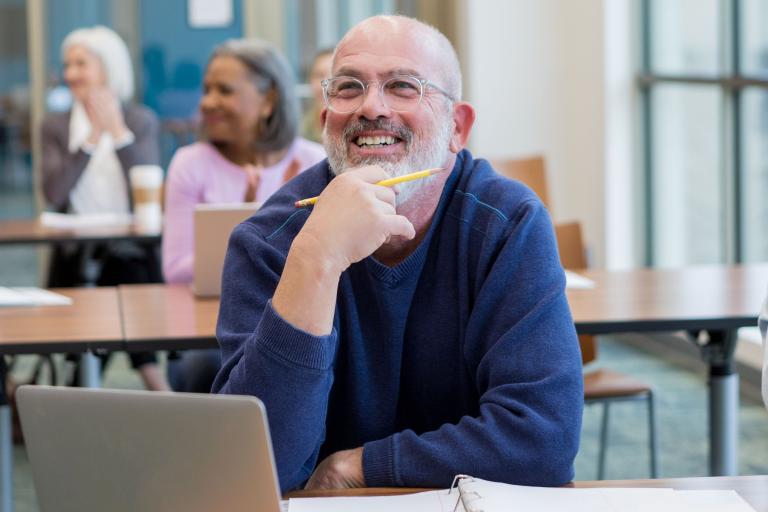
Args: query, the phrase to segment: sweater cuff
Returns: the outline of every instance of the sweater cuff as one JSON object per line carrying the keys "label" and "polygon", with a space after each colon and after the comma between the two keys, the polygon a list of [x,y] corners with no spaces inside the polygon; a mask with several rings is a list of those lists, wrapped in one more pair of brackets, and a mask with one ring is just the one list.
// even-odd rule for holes
{"label": "sweater cuff", "polygon": [[337,347],[337,337],[335,328],[328,336],[315,336],[295,327],[283,319],[273,308],[270,300],[266,305],[260,322],[256,342],[258,346],[295,365],[325,371],[331,367],[334,361]]}
{"label": "sweater cuff", "polygon": [[363,453],[363,469],[366,487],[392,487],[401,485],[396,479],[394,473],[394,458],[393,435],[386,438],[369,442],[364,444]]}
{"label": "sweater cuff", "polygon": [[129,129],[118,139],[114,139],[114,149],[119,150],[124,148],[134,143],[135,141],[135,135]]}

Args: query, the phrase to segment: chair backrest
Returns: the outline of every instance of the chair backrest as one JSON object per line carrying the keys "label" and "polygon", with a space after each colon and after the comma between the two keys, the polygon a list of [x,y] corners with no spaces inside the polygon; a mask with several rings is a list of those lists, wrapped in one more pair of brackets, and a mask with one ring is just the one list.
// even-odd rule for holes
{"label": "chair backrest", "polygon": [[549,197],[545,161],[543,156],[532,156],[532,157],[520,159],[494,159],[491,162],[495,170],[506,177],[522,182],[534,191],[539,197],[547,209],[551,211],[551,206],[549,202]]}
{"label": "chair backrest", "polygon": [[[587,268],[587,261],[585,247],[582,236],[582,232],[580,223],[575,221],[555,225],[555,232],[562,266],[567,269],[583,269]],[[580,335],[579,339],[582,355],[582,360],[583,364],[589,363],[597,358],[597,345],[595,337],[590,335]]]}
{"label": "chair backrest", "polygon": [[555,232],[562,266],[567,269],[583,269],[588,268],[585,247],[583,242],[581,226],[579,222],[575,221],[555,224]]}

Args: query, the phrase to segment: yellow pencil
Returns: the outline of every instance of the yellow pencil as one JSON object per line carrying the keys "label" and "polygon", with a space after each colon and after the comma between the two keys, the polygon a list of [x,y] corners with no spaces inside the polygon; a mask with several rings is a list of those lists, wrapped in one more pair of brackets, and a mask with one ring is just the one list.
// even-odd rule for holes
{"label": "yellow pencil", "polygon": [[[376,185],[386,186],[389,187],[401,183],[415,180],[427,177],[440,172],[442,172],[446,169],[440,168],[433,168],[407,174],[401,176],[390,178],[377,182]],[[311,198],[303,199],[295,202],[295,207],[302,207],[312,205],[316,203],[319,197],[313,197]]]}

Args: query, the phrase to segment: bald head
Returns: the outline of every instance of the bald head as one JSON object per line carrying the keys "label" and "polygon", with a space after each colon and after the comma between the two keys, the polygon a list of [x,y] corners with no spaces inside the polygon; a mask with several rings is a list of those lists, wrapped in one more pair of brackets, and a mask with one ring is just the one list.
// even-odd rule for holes
{"label": "bald head", "polygon": [[449,92],[455,100],[460,100],[462,93],[462,80],[460,66],[456,52],[449,40],[436,28],[413,18],[399,15],[380,15],[365,19],[350,29],[337,46],[334,56],[333,69],[335,73],[338,57],[354,53],[361,42],[377,44],[382,48],[395,47],[416,57],[433,67],[436,76],[427,77]]}

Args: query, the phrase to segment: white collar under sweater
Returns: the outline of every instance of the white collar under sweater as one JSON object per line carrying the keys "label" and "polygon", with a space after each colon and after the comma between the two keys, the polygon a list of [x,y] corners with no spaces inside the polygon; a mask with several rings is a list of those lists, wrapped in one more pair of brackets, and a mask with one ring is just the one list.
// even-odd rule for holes
{"label": "white collar under sweater", "polygon": [[70,135],[68,149],[72,154],[81,149],[90,154],[90,158],[81,176],[69,194],[70,208],[73,213],[87,214],[98,213],[129,213],[128,187],[120,162],[117,157],[113,137],[109,134],[104,132],[94,147],[87,147],[86,142],[91,132],[91,124],[84,107],[78,102],[74,102],[71,112],[69,130]]}

